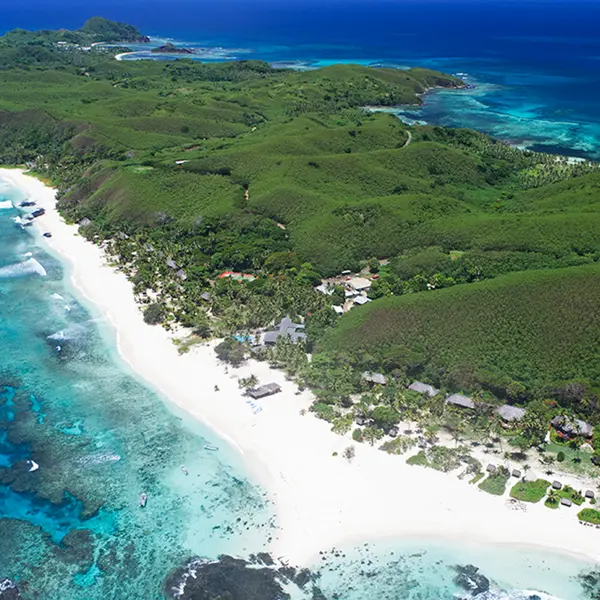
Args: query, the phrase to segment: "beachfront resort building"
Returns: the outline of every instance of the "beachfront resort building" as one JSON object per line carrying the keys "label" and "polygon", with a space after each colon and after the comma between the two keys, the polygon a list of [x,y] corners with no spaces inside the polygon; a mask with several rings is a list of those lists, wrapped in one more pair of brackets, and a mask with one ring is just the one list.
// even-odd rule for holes
{"label": "beachfront resort building", "polygon": [[415,381],[408,386],[409,390],[415,391],[433,398],[435,396],[439,393],[439,390],[433,386],[419,381]]}
{"label": "beachfront resort building", "polygon": [[374,385],[387,385],[387,380],[386,376],[380,373],[376,373],[366,371],[362,373],[362,379],[367,382]]}
{"label": "beachfront resort building", "polygon": [[521,420],[525,414],[525,409],[506,404],[497,409],[497,413],[505,424],[512,424],[517,421]]}
{"label": "beachfront resort building", "polygon": [[462,408],[475,409],[475,404],[472,399],[466,396],[459,394],[452,394],[445,399],[445,404],[456,406]]}
{"label": "beachfront resort building", "polygon": [[560,436],[569,439],[579,436],[590,438],[593,436],[593,426],[579,419],[573,419],[565,415],[560,415],[555,417],[551,422],[552,425]]}
{"label": "beachfront resort building", "polygon": [[273,395],[281,391],[281,386],[276,383],[270,383],[254,388],[248,389],[247,394],[254,399],[258,399]]}
{"label": "beachfront resort building", "polygon": [[305,325],[295,323],[288,317],[284,317],[274,330],[263,333],[261,337],[261,343],[264,345],[275,345],[280,337],[289,338],[293,343],[304,342],[308,339],[305,332]]}
{"label": "beachfront resort building", "polygon": [[362,277],[355,277],[347,281],[346,287],[351,290],[358,294],[365,292],[371,287],[372,283],[369,279]]}

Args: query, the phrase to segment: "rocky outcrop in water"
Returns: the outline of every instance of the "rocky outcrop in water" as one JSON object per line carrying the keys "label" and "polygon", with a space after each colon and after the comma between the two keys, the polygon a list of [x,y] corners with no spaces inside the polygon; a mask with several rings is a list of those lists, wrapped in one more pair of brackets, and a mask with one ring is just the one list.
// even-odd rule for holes
{"label": "rocky outcrop in water", "polygon": [[190,55],[195,53],[191,50],[183,47],[178,47],[170,43],[166,43],[166,44],[152,49],[150,52],[160,54],[188,54]]}
{"label": "rocky outcrop in water", "polygon": [[165,590],[168,598],[186,600],[220,600],[224,598],[231,600],[289,600],[290,596],[284,589],[285,584],[294,583],[298,589],[310,588],[306,592],[313,593],[315,598],[324,598],[321,592],[312,583],[315,577],[306,569],[298,570],[290,566],[281,566],[267,554],[262,553],[253,558],[251,562],[225,555],[214,561],[199,559],[193,559],[185,566],[172,573],[165,582]]}
{"label": "rocky outcrop in water", "polygon": [[457,573],[454,579],[454,583],[469,593],[474,597],[489,591],[490,583],[488,579],[479,572],[479,568],[473,565],[455,565],[453,568]]}
{"label": "rocky outcrop in water", "polygon": [[0,600],[21,600],[22,598],[15,584],[10,580],[6,578],[0,578]]}
{"label": "rocky outcrop in water", "polygon": [[579,576],[579,580],[587,598],[591,600],[600,600],[600,568],[596,568],[580,574]]}

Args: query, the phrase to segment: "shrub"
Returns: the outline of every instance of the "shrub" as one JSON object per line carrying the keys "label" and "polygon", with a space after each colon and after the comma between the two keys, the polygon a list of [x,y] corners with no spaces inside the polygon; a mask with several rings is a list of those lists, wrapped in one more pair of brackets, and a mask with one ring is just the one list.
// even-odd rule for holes
{"label": "shrub", "polygon": [[343,453],[344,458],[345,458],[349,461],[351,461],[355,456],[355,447],[353,446],[350,446],[346,447]]}
{"label": "shrub", "polygon": [[578,513],[578,518],[582,521],[595,524],[600,524],[600,511],[593,509],[589,508],[585,508]]}
{"label": "shrub", "polygon": [[415,455],[412,456],[407,459],[407,464],[412,465],[422,466],[429,467],[430,464],[426,456],[424,451],[420,451]]}
{"label": "shrub", "polygon": [[363,438],[364,440],[362,429],[358,428],[353,430],[352,435],[352,439],[357,442],[363,442]]}
{"label": "shrub", "polygon": [[547,490],[551,483],[543,479],[539,479],[531,482],[519,482],[511,489],[510,494],[511,497],[521,501],[535,503],[540,501],[546,494]]}
{"label": "shrub", "polygon": [[242,364],[246,357],[246,351],[244,346],[238,341],[233,338],[229,337],[215,347],[215,351],[219,359],[223,361],[231,364],[234,366],[238,366]]}
{"label": "shrub", "polygon": [[556,458],[558,462],[563,462],[565,459],[565,455],[563,451],[559,451]]}
{"label": "shrub", "polygon": [[482,490],[494,495],[503,495],[506,489],[506,485],[510,477],[509,471],[504,467],[499,467],[495,473],[489,475],[485,480],[480,483],[478,487]]}
{"label": "shrub", "polygon": [[325,420],[329,422],[333,422],[337,415],[335,409],[330,404],[326,404],[321,402],[314,402],[310,409],[318,418]]}
{"label": "shrub", "polygon": [[162,323],[165,316],[165,308],[163,304],[159,303],[152,303],[145,308],[143,315],[144,320],[147,324],[154,325]]}
{"label": "shrub", "polygon": [[390,454],[394,454],[398,455],[403,454],[409,449],[416,445],[417,441],[416,439],[406,436],[401,436],[394,439],[385,442],[380,446],[380,450],[382,450]]}

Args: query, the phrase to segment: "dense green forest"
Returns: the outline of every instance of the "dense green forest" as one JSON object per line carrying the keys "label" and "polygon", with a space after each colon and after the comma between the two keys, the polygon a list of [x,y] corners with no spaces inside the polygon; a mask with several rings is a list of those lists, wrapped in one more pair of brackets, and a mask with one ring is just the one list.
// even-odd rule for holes
{"label": "dense green forest", "polygon": [[407,372],[418,378],[422,377],[448,389],[472,390],[482,387],[498,395],[517,400],[529,397],[563,397],[582,404],[577,408],[589,412],[591,396],[600,390],[600,370],[598,356],[600,345],[600,264],[579,267],[514,273],[491,280],[439,290],[382,299],[348,314],[320,343],[321,350],[375,370]]}
{"label": "dense green forest", "polygon": [[[317,363],[330,368],[374,369],[403,378],[410,375],[454,391],[484,390],[521,404],[548,394],[560,398],[581,415],[597,415],[600,374],[597,357],[599,301],[597,263],[600,256],[600,172],[595,164],[517,150],[477,132],[430,126],[408,126],[391,114],[364,108],[419,103],[430,88],[461,86],[462,82],[446,74],[422,69],[399,70],[340,65],[309,71],[278,70],[258,61],[202,64],[196,61],[115,61],[119,49],[92,43],[140,41],[144,37],[133,27],[93,18],[78,31],[11,32],[0,38],[0,163],[26,164],[58,186],[61,212],[94,242],[103,243],[132,279],[140,301],[149,305],[149,321],[189,325],[198,336],[225,335],[267,326],[286,315],[305,320]],[[326,277],[367,267],[378,274],[369,294],[374,301],[339,318],[331,308],[332,298],[313,290]],[[217,278],[228,269],[254,275],[252,282]]]}

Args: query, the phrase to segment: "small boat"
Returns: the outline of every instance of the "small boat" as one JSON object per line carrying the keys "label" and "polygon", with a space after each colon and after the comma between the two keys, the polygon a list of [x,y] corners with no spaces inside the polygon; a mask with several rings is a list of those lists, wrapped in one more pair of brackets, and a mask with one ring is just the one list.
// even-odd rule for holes
{"label": "small boat", "polygon": [[35,206],[36,203],[33,201],[28,200],[24,200],[19,203],[19,207],[30,207]]}
{"label": "small boat", "polygon": [[218,447],[209,444],[205,444],[204,447],[205,450],[216,451],[218,450]]}
{"label": "small boat", "polygon": [[43,237],[47,238],[51,238],[52,237],[52,233],[50,232],[45,232],[44,234],[43,232]]}
{"label": "small boat", "polygon": [[186,475],[190,474],[189,473],[186,467],[184,466],[186,465],[182,465],[181,468],[182,472]]}
{"label": "small boat", "polygon": [[46,212],[44,208],[39,208],[35,210],[31,213],[31,215],[34,219],[35,218],[45,215],[45,211]]}
{"label": "small boat", "polygon": [[140,507],[144,508],[146,506],[148,497],[146,493],[142,493],[139,499],[139,501]]}

